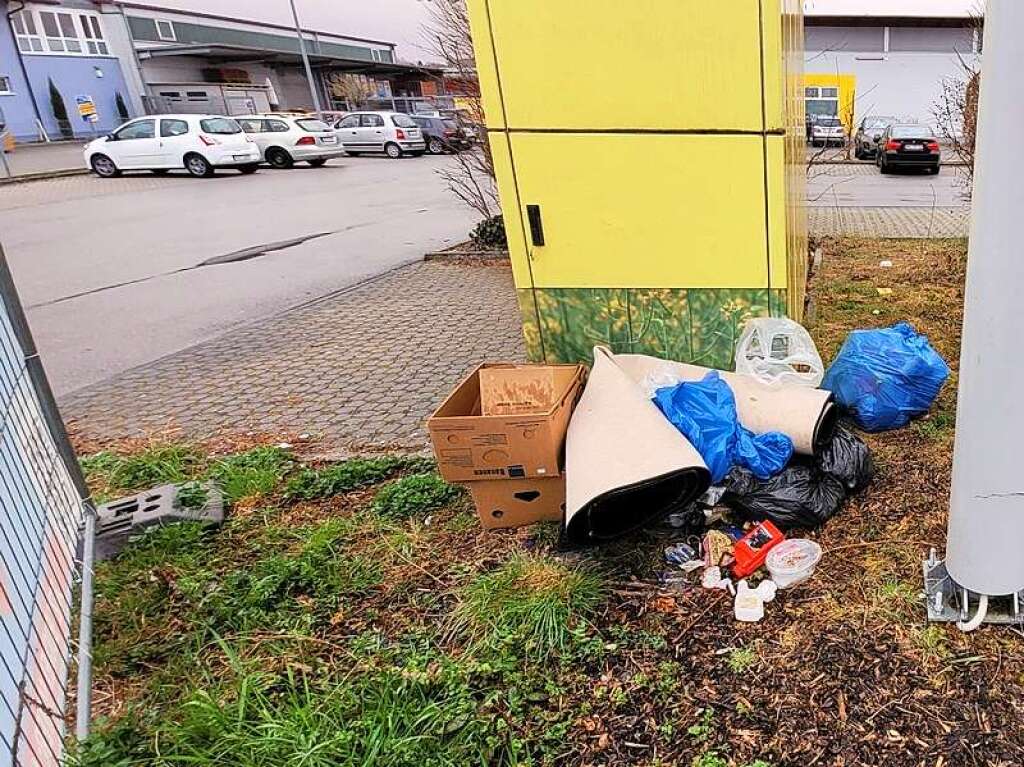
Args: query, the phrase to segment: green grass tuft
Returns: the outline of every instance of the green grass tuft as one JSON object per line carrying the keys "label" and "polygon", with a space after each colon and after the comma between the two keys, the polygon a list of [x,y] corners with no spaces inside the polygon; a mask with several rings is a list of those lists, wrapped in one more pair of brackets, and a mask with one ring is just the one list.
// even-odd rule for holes
{"label": "green grass tuft", "polygon": [[572,568],[550,559],[539,557],[517,556],[494,571],[481,576],[462,590],[460,602],[454,612],[449,629],[452,635],[466,638],[471,650],[484,654],[513,654],[541,660],[552,653],[566,650],[581,639],[581,632],[604,597],[603,580],[597,572],[581,568]]}
{"label": "green grass tuft", "polygon": [[209,499],[209,494],[206,488],[200,482],[192,481],[184,484],[178,487],[176,498],[176,503],[179,508],[187,510],[202,510],[207,506]]}
{"label": "green grass tuft", "polygon": [[727,663],[729,668],[733,673],[740,674],[744,673],[754,666],[758,661],[758,656],[754,649],[749,647],[735,648],[729,653]]}
{"label": "green grass tuft", "polygon": [[203,455],[192,447],[179,445],[153,447],[134,455],[121,455],[106,451],[82,458],[80,462],[94,493],[94,499],[101,503],[110,500],[157,485],[171,483],[182,483],[192,478],[204,461]]}
{"label": "green grass tuft", "polygon": [[364,459],[353,459],[317,469],[305,467],[291,479],[286,486],[285,497],[291,500],[313,500],[365,488],[383,481],[389,478],[399,471],[406,470],[422,472],[430,470],[435,466],[432,460],[418,457],[387,457]]}
{"label": "green grass tuft", "polygon": [[275,447],[260,447],[249,451],[216,460],[207,472],[206,476],[217,481],[228,503],[232,504],[246,498],[263,497],[273,492],[295,466],[294,459],[286,449]]}
{"label": "green grass tuft", "polygon": [[425,515],[444,507],[461,496],[463,492],[461,488],[447,483],[435,473],[424,473],[404,477],[385,484],[376,494],[371,509],[379,516],[393,520],[402,520]]}

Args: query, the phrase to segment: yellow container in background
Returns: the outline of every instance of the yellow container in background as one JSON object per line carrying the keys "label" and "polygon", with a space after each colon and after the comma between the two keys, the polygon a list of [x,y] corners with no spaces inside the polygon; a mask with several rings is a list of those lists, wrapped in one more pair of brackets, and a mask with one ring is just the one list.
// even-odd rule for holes
{"label": "yellow container in background", "polygon": [[617,352],[641,352],[717,367],[731,367],[735,340],[746,319],[757,316],[802,316],[806,275],[806,228],[803,210],[804,112],[802,81],[802,24],[800,0],[733,0],[715,5],[696,0],[558,0],[468,0],[482,97],[530,358],[539,361],[589,361],[593,345],[606,344]]}

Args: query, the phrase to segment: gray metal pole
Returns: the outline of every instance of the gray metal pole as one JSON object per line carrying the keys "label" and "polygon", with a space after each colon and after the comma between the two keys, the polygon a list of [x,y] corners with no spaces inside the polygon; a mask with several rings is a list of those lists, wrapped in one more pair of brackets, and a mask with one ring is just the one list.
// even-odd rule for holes
{"label": "gray metal pole", "polygon": [[1024,560],[1019,549],[1024,530],[1024,489],[1021,478],[1022,451],[1018,440],[1024,425],[1020,394],[1024,387],[1024,366],[1019,355],[1024,309],[1020,294],[1024,279],[1024,260],[1020,256],[1021,199],[1019,193],[1024,157],[1005,150],[1018,136],[1024,113],[1020,74],[1024,69],[1024,47],[1019,42],[1024,29],[1024,4],[1017,0],[990,0],[986,9],[969,252],[968,259],[946,562],[949,574],[957,584],[977,594],[995,596],[1014,594],[1024,589]]}
{"label": "gray metal pole", "polygon": [[305,42],[295,4],[295,0],[289,0],[293,17],[302,57],[307,77],[309,87],[315,111],[320,118],[323,117],[321,104],[315,83],[314,77],[306,48]]}
{"label": "gray metal pole", "polygon": [[78,669],[76,711],[76,736],[79,741],[85,740],[89,735],[91,714],[92,662],[92,646],[94,561],[96,512],[91,502],[85,502],[84,510],[83,557],[82,561],[79,638],[78,647]]}

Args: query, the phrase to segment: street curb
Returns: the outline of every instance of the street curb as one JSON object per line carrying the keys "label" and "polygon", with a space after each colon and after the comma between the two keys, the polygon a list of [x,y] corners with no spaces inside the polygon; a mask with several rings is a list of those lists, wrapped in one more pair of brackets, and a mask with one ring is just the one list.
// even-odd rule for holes
{"label": "street curb", "polygon": [[53,179],[83,175],[87,175],[91,172],[84,168],[79,169],[69,169],[25,174],[4,178],[0,178],[0,185],[7,184],[13,184]]}

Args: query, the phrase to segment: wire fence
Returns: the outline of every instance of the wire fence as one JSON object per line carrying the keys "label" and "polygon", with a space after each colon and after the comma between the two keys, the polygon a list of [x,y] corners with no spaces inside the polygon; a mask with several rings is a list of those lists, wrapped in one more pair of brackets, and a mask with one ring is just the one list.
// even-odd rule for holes
{"label": "wire fence", "polygon": [[[74,595],[83,571],[77,550],[82,524],[92,514],[85,485],[49,388],[4,257],[0,249],[0,428],[0,703],[0,767],[55,767],[62,763],[66,725]],[[81,670],[87,678],[90,666],[88,633],[79,648]],[[88,685],[84,700],[77,701],[88,724]],[[91,616],[91,600],[81,599]]]}

